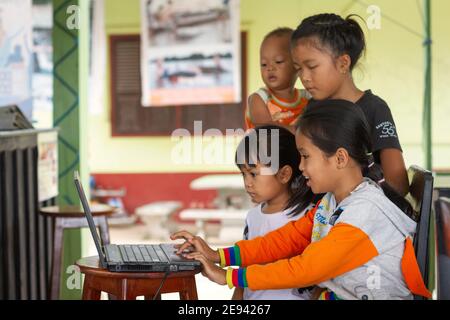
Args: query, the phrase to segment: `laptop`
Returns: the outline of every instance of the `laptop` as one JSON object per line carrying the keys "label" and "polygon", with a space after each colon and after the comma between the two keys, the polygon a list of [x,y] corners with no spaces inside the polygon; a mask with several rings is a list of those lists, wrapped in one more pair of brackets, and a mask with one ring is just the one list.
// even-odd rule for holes
{"label": "laptop", "polygon": [[109,244],[101,247],[100,241],[89,205],[81,183],[78,171],[74,171],[74,182],[86,216],[91,233],[99,256],[100,266],[114,272],[174,272],[200,269],[201,263],[198,261],[186,259],[176,254],[176,250],[173,244],[168,244],[148,245],[144,244],[140,245],[121,245]]}

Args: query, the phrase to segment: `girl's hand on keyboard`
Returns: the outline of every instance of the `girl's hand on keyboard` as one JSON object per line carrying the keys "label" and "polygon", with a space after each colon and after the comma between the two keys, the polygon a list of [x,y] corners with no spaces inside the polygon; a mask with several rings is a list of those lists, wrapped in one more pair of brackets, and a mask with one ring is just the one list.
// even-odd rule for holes
{"label": "girl's hand on keyboard", "polygon": [[198,252],[194,252],[186,255],[186,258],[193,259],[197,260],[197,261],[201,262],[203,267],[201,272],[203,276],[207,277],[210,280],[221,285],[226,285],[226,271],[215,264],[211,260],[207,259],[204,255]]}
{"label": "girl's hand on keyboard", "polygon": [[177,254],[181,254],[185,257],[188,257],[188,254],[184,253],[186,249],[187,250],[194,252],[200,253],[206,258],[211,261],[215,263],[220,263],[220,257],[218,251],[211,249],[205,241],[201,237],[195,236],[188,232],[183,230],[175,233],[169,237],[173,240],[180,239],[184,239],[185,241],[183,244],[174,246],[178,249]]}

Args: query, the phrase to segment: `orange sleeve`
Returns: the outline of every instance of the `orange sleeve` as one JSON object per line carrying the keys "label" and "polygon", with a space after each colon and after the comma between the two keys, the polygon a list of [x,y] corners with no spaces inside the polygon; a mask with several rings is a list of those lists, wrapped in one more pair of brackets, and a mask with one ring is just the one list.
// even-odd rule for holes
{"label": "orange sleeve", "polygon": [[427,288],[424,282],[415,256],[414,249],[411,239],[408,237],[405,242],[405,246],[404,253],[402,259],[401,266],[403,275],[406,283],[408,287],[413,294],[420,295],[429,299],[432,298],[432,294]]}
{"label": "orange sleeve", "polygon": [[281,259],[291,257],[302,253],[303,251],[310,243],[314,216],[317,206],[305,214],[305,216],[296,221],[291,222],[278,229],[271,232],[262,237],[258,237],[251,240],[245,240],[235,243],[239,248],[242,266],[246,266],[254,264],[262,264],[275,261]]}
{"label": "orange sleeve", "polygon": [[323,282],[345,273],[362,265],[369,261],[378,254],[377,250],[367,234],[355,227],[344,223],[339,223],[330,230],[329,234],[320,241],[312,243],[304,250],[302,254],[289,259],[285,259],[272,263],[264,265],[254,265],[247,267],[246,274],[247,281],[249,288],[253,290],[297,288],[306,287]]}

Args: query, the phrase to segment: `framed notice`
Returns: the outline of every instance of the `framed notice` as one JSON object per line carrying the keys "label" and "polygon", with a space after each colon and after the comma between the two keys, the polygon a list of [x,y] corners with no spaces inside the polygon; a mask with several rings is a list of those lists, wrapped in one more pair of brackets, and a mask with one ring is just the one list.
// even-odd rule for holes
{"label": "framed notice", "polygon": [[38,134],[38,184],[39,188],[38,192],[39,196],[39,202],[45,201],[58,195],[58,141],[57,131],[52,131],[48,132],[42,132]]}
{"label": "framed notice", "polygon": [[142,25],[141,40],[141,61],[142,105],[151,107],[168,106],[214,104],[229,104],[241,102],[240,26],[239,11],[239,0],[141,0]]}
{"label": "framed notice", "polygon": [[27,117],[31,119],[32,107],[31,77],[32,71],[32,26],[31,22],[32,0],[2,0],[0,3],[0,106],[15,104],[19,106]]}

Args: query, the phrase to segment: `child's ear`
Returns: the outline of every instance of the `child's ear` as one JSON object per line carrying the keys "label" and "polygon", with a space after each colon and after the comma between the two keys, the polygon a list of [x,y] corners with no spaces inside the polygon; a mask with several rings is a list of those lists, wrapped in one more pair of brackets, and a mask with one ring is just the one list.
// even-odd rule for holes
{"label": "child's ear", "polygon": [[348,163],[349,159],[349,155],[346,149],[342,148],[338,148],[338,149],[335,154],[336,165],[337,169],[342,169],[346,167]]}
{"label": "child's ear", "polygon": [[349,55],[348,54],[344,54],[337,58],[337,67],[339,71],[341,74],[345,74],[349,72],[351,63],[351,59]]}
{"label": "child's ear", "polygon": [[292,176],[293,172],[292,168],[288,165],[286,165],[279,170],[277,175],[280,182],[284,184],[287,183],[288,183]]}

